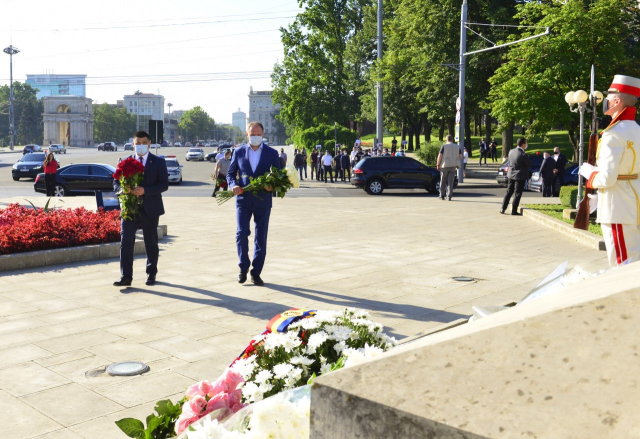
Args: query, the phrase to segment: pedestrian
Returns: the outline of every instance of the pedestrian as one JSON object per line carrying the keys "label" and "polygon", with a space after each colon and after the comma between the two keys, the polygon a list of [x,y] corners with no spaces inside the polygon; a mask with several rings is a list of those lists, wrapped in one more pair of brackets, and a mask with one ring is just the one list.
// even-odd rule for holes
{"label": "pedestrian", "polygon": [[389,152],[388,148],[386,148],[385,147],[383,156],[388,157],[392,155]]}
{"label": "pedestrian", "polygon": [[323,157],[324,157],[322,152],[321,149],[318,153],[318,163],[317,180],[319,181],[323,181],[325,176],[323,161]]}
{"label": "pedestrian", "polygon": [[46,156],[43,166],[45,175],[45,180],[46,196],[50,197],[55,196],[55,190],[57,179],[57,174],[58,164],[52,152],[49,152]]}
{"label": "pedestrian", "polygon": [[366,149],[363,155],[363,159],[365,157],[370,157],[372,156],[369,149]]}
{"label": "pedestrian", "polygon": [[463,156],[462,149],[459,145],[453,142],[453,135],[447,135],[446,139],[447,143],[443,144],[439,152],[437,160],[437,170],[441,172],[440,191],[439,195],[441,200],[445,200],[445,195],[451,202],[456,172],[457,169]]}
{"label": "pedestrian", "polygon": [[464,148],[463,151],[463,177],[466,177],[466,168],[468,160],[468,152],[466,148]]}
{"label": "pedestrian", "polygon": [[527,147],[527,140],[522,137],[517,140],[517,148],[511,150],[508,157],[509,161],[508,180],[507,192],[504,197],[500,213],[504,215],[511,198],[515,191],[515,196],[511,213],[513,215],[522,215],[518,210],[519,204],[526,181],[529,177],[531,165],[531,160],[525,151]]}
{"label": "pedestrian", "polygon": [[640,155],[640,127],[636,122],[636,106],[640,93],[640,79],[622,75],[615,75],[603,104],[603,113],[612,117],[610,125],[604,130],[598,146],[596,167],[586,163],[582,165],[579,172],[586,180],[586,187],[590,189],[599,189],[596,197],[589,202],[597,205],[597,221],[601,226],[609,261],[609,266],[613,267],[640,260],[640,182],[638,178],[640,163],[637,159]]}
{"label": "pedestrian", "polygon": [[340,150],[337,150],[336,153],[334,160],[334,166],[335,171],[334,173],[336,183],[340,177],[342,168],[341,167]]}
{"label": "pedestrian", "polygon": [[303,180],[303,174],[304,158],[303,156],[298,149],[296,149],[294,154],[294,165],[295,169],[299,172],[299,176],[301,181]]}
{"label": "pedestrian", "polygon": [[325,154],[322,158],[323,169],[324,173],[324,181],[326,184],[328,175],[331,179],[331,183],[334,183],[331,166],[332,168],[332,163],[333,159],[329,152],[329,150],[326,150]]}
{"label": "pedestrian", "polygon": [[227,149],[223,158],[217,161],[214,173],[216,177],[216,182],[212,197],[215,197],[217,191],[223,188],[227,188],[227,182],[226,177],[231,161],[231,150]]}
{"label": "pedestrian", "polygon": [[357,139],[355,141],[355,145],[353,145],[357,148],[361,147],[362,140],[361,142],[360,136],[357,136]]}
{"label": "pedestrian", "polygon": [[543,197],[552,197],[553,195],[554,172],[556,163],[555,159],[547,152],[544,153],[544,158],[539,171],[539,176],[542,180],[542,193]]}
{"label": "pedestrian", "polygon": [[311,164],[311,180],[315,179],[314,178],[314,172],[316,176],[316,181],[318,178],[318,167],[317,169],[318,163],[318,151],[317,149],[313,149],[312,153],[310,154]]}
{"label": "pedestrian", "polygon": [[[168,174],[165,159],[157,156],[149,152],[151,143],[149,134],[144,131],[139,131],[134,134],[133,143],[135,150],[132,156],[144,166],[144,178],[138,186],[130,190],[131,194],[141,198],[141,207],[135,218],[131,219],[121,218],[120,279],[112,284],[117,287],[130,286],[132,282],[134,257],[135,237],[137,231],[141,225],[147,258],[146,267],[147,280],[145,284],[152,287],[155,283],[158,270],[157,266],[159,257],[158,232],[159,217],[165,213],[162,197],[162,193],[168,190]],[[113,180],[114,191],[118,192],[122,189],[118,180]]]}
{"label": "pedestrian", "polygon": [[342,172],[341,177],[342,181],[345,182],[347,177],[349,182],[350,182],[351,167],[350,158],[348,154],[347,156],[347,151],[346,149],[342,151],[342,155],[340,156],[341,168]]}
{"label": "pedestrian", "polygon": [[488,149],[486,142],[483,140],[485,139],[480,139],[479,144],[479,156],[480,154],[479,165],[481,166],[484,157],[485,165],[487,165],[487,160],[486,162]]}
{"label": "pedestrian", "polygon": [[493,137],[489,146],[492,162],[497,162],[497,143]]}
{"label": "pedestrian", "polygon": [[397,143],[396,136],[393,136],[391,152],[391,153],[394,157],[397,150]]}
{"label": "pedestrian", "polygon": [[[273,197],[272,192],[274,188],[265,186],[264,191],[255,196],[250,192],[244,193],[243,186],[249,185],[251,177],[258,177],[264,175],[273,167],[280,169],[280,163],[278,152],[263,142],[264,128],[260,122],[250,122],[247,129],[248,144],[236,148],[233,154],[227,175],[228,184],[236,197],[236,213],[237,227],[236,240],[240,271],[237,280],[242,284],[246,281],[249,268],[252,267],[250,274],[252,283],[257,286],[264,286],[261,276],[266,257],[268,229]],[[249,259],[248,237],[250,236],[250,222],[253,216],[254,224],[254,246],[253,261]]]}
{"label": "pedestrian", "polygon": [[560,151],[560,147],[555,147],[554,152],[555,166],[553,171],[554,175],[553,188],[554,196],[559,196],[560,189],[564,184],[564,172],[567,162],[567,158]]}
{"label": "pedestrian", "polygon": [[279,156],[282,169],[283,168],[285,168],[287,163],[287,154],[285,153],[283,147],[282,149],[281,147]]}
{"label": "pedestrian", "polygon": [[306,179],[308,178],[307,173],[308,161],[307,152],[306,148],[303,147],[301,151],[301,152],[303,156],[303,160],[304,178]]}

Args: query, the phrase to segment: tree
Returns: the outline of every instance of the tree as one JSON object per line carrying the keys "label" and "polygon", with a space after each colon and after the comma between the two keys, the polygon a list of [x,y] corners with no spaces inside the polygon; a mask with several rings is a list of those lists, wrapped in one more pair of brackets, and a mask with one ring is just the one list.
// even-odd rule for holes
{"label": "tree", "polygon": [[209,138],[211,132],[215,127],[215,121],[199,106],[198,106],[186,111],[182,116],[178,125],[178,126],[185,134],[185,138],[196,140],[201,140]]}
{"label": "tree", "polygon": [[[36,90],[27,84],[15,81],[14,84],[14,118],[16,133],[16,144],[39,143],[43,141],[43,120],[42,115],[44,111],[42,101],[37,99],[36,94]],[[10,104],[9,100],[10,90],[10,86],[2,86],[0,89],[0,137],[6,145],[9,141],[10,137],[9,132],[9,112]]]}
{"label": "tree", "polygon": [[[596,78],[596,89],[606,90],[615,74],[637,71],[640,58],[637,37],[640,32],[640,13],[634,0],[569,0],[565,2],[530,2],[520,7],[517,17],[523,25],[551,27],[551,35],[512,46],[506,55],[507,61],[490,79],[491,87],[489,98],[493,113],[502,123],[515,122],[525,127],[528,135],[544,135],[554,127],[563,126],[568,128],[569,139],[574,148],[574,160],[578,160],[578,115],[570,111],[564,100],[566,92],[578,89],[589,89],[590,65],[595,64]],[[541,29],[534,29],[511,39],[519,38],[538,33]]]}
{"label": "tree", "polygon": [[93,105],[94,127],[94,139],[98,142],[111,141],[120,142],[124,142],[133,136],[136,130],[136,115],[128,112],[126,108],[116,106],[111,104],[103,103],[102,105]]}

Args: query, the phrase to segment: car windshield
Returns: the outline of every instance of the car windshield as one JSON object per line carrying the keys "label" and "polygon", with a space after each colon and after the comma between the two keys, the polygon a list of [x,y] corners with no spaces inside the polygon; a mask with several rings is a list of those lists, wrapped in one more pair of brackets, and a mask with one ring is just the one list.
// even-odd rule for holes
{"label": "car windshield", "polygon": [[44,154],[32,153],[30,154],[26,154],[22,157],[20,161],[25,162],[44,162],[46,155]]}
{"label": "car windshield", "polygon": [[195,148],[193,148],[189,150],[189,152],[193,152],[198,153],[202,152],[201,149]]}
{"label": "car windshield", "polygon": [[166,165],[168,168],[177,167],[179,166],[178,162],[175,160],[166,160]]}

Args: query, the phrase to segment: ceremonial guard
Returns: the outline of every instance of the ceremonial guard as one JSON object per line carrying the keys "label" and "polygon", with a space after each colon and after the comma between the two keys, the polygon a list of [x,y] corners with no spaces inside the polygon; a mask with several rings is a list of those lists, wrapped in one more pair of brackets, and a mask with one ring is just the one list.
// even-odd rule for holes
{"label": "ceremonial guard", "polygon": [[595,167],[586,163],[581,167],[580,172],[587,180],[587,188],[598,189],[597,202],[597,221],[601,226],[607,249],[610,267],[640,260],[640,182],[637,177],[640,170],[640,126],[635,122],[636,112],[635,106],[640,95],[640,79],[616,74],[603,103],[604,114],[612,116],[611,124],[603,131],[597,150]]}

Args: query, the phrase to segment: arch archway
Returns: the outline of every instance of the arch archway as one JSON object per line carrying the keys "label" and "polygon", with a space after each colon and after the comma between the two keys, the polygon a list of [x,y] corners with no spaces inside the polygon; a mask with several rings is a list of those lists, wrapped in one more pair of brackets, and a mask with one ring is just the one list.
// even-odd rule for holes
{"label": "arch archway", "polygon": [[[57,143],[63,144],[69,146],[70,127],[70,123],[67,121],[59,121],[58,124],[58,138]],[[56,112],[60,114],[71,113],[71,109],[67,104],[62,104],[57,107]]]}

